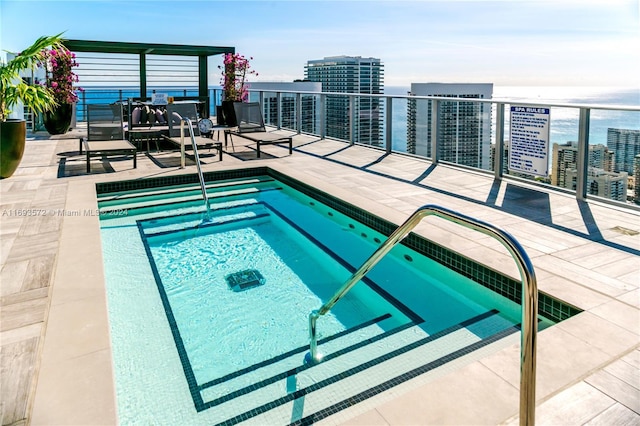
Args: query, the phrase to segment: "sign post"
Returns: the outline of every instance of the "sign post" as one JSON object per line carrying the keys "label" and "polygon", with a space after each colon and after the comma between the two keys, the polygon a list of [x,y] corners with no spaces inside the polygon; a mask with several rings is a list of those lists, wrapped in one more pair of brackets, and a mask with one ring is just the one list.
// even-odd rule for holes
{"label": "sign post", "polygon": [[549,126],[550,108],[512,105],[510,109],[510,122],[509,155],[508,170],[544,177],[549,177]]}

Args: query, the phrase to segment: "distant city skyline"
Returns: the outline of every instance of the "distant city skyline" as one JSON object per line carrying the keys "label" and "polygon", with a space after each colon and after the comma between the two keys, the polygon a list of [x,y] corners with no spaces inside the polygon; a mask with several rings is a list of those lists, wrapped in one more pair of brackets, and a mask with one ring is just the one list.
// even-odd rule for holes
{"label": "distant city skyline", "polygon": [[[573,0],[363,1],[136,1],[60,1],[0,0],[0,50],[18,51],[30,45],[37,37],[64,32],[64,37],[72,39],[202,45],[234,46],[237,52],[253,57],[251,64],[260,74],[254,81],[290,81],[303,78],[305,61],[330,56],[346,55],[381,58],[385,68],[385,86],[406,86],[418,82],[469,83],[492,83],[498,86],[619,86],[640,88],[640,2],[636,0]],[[210,83],[217,83],[217,67],[215,61],[210,68]]]}

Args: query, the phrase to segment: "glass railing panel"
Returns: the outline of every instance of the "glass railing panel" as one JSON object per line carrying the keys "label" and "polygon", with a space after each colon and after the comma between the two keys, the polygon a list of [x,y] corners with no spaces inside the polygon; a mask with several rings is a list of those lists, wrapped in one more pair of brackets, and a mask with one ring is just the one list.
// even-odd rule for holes
{"label": "glass railing panel", "polygon": [[438,123],[437,136],[440,161],[486,170],[491,170],[491,104],[472,101],[460,101],[438,100]]}
{"label": "glass railing panel", "polygon": [[[278,101],[278,97],[276,92],[268,92],[264,91],[262,99],[262,111],[265,125],[269,126],[278,127],[278,116],[280,108]],[[254,99],[251,99],[253,103]],[[257,98],[255,101],[259,101]]]}
{"label": "glass railing panel", "polygon": [[407,116],[406,147],[405,152],[427,158],[431,158],[431,116],[432,102],[427,99],[415,99],[409,98],[407,101]]}
{"label": "glass railing panel", "polygon": [[392,152],[408,153],[408,131],[409,113],[408,108],[409,102],[407,98],[393,98],[391,105],[391,116],[392,120],[391,127],[391,134]]}
{"label": "glass railing panel", "polygon": [[586,190],[588,197],[597,198],[624,203],[640,204],[640,179],[640,112],[600,109],[590,109],[589,144],[587,180]]}
{"label": "glass railing panel", "polygon": [[[350,110],[353,108],[354,113],[360,108],[360,97],[356,96],[353,97],[353,107],[350,104],[350,97],[345,95],[331,94],[326,94],[324,100],[324,106],[323,110],[324,122],[325,136],[329,138],[336,139],[346,142],[351,142]],[[353,131],[357,136],[357,121],[354,114],[354,127]]]}
{"label": "glass railing panel", "polygon": [[307,94],[303,93],[301,96],[300,127],[301,133],[319,136],[320,134],[320,122],[321,118],[320,111],[320,95],[314,94]]}
{"label": "glass railing panel", "polygon": [[294,93],[280,93],[280,128],[296,132],[299,125],[298,120],[298,106],[297,95]]}
{"label": "glass railing panel", "polygon": [[221,88],[208,89],[209,103],[210,101],[209,107],[210,113],[212,117],[216,117],[217,113],[216,107],[221,105],[223,92]]}
{"label": "glass railing panel", "polygon": [[353,142],[358,144],[381,148],[385,148],[385,127],[386,123],[385,104],[385,97],[357,96],[354,101],[353,133],[352,138]]}

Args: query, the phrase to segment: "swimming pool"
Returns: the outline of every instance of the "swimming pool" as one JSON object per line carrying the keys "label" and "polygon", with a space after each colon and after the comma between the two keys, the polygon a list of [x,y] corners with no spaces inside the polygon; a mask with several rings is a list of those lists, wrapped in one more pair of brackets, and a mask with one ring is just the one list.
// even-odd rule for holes
{"label": "swimming pool", "polygon": [[[211,184],[210,195],[214,212],[212,221],[201,227],[203,205],[194,185],[177,185],[161,188],[102,191],[99,205],[102,211],[102,231],[120,423],[235,423],[245,420],[273,424],[319,420],[344,407],[366,399],[403,382],[490,345],[517,331],[521,308],[514,302],[406,246],[398,246],[320,323],[320,346],[326,361],[314,367],[302,363],[308,344],[307,314],[320,306],[384,240],[385,233],[363,225],[335,205],[328,206],[268,175],[242,177]],[[542,317],[542,327],[552,323]],[[237,288],[245,277],[246,288]]]}

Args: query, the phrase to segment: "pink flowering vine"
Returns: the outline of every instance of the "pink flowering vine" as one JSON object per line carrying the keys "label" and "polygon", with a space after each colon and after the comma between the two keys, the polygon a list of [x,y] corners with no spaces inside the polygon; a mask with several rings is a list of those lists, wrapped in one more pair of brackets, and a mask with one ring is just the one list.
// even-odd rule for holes
{"label": "pink flowering vine", "polygon": [[229,53],[224,55],[223,66],[217,67],[224,70],[220,81],[224,92],[224,99],[234,101],[246,101],[248,98],[248,90],[249,86],[246,82],[247,77],[252,74],[258,77],[258,73],[250,67],[249,60],[253,60],[253,57],[247,58],[240,54],[233,54]]}
{"label": "pink flowering vine", "polygon": [[79,101],[75,90],[82,91],[82,88],[73,86],[79,81],[78,76],[73,72],[73,68],[78,66],[75,54],[64,48],[44,50],[45,64],[47,72],[47,77],[44,85],[52,91],[55,99],[58,104],[69,104]]}

